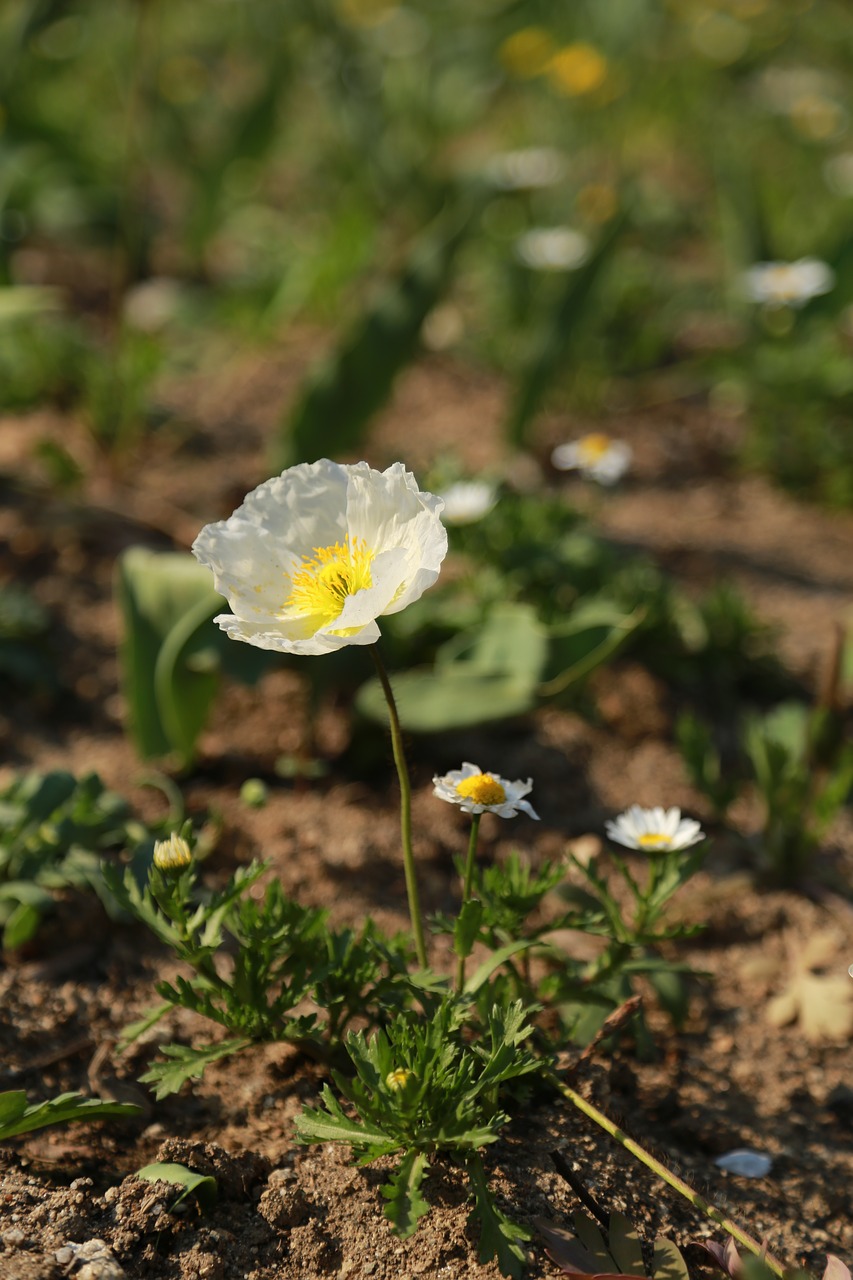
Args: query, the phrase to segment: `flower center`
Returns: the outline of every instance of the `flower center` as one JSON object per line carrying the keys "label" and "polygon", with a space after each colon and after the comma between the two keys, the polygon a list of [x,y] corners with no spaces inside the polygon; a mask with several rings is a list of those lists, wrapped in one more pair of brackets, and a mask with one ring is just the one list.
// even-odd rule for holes
{"label": "flower center", "polygon": [[647,849],[669,849],[672,845],[672,838],[666,834],[660,833],[648,832],[638,837],[638,844],[640,848]]}
{"label": "flower center", "polygon": [[503,786],[489,774],[478,774],[464,779],[455,786],[457,794],[478,804],[487,805],[497,805],[506,802],[506,794]]}
{"label": "flower center", "polygon": [[373,585],[370,567],[375,555],[362,540],[350,539],[348,533],[342,541],[326,547],[315,547],[313,556],[303,556],[303,565],[291,577],[291,592],[284,605],[299,614],[319,616],[325,626],[339,616],[348,597]]}
{"label": "flower center", "polygon": [[609,450],[611,446],[611,439],[606,433],[591,433],[581,438],[579,442],[579,452],[584,461],[589,463],[599,461]]}

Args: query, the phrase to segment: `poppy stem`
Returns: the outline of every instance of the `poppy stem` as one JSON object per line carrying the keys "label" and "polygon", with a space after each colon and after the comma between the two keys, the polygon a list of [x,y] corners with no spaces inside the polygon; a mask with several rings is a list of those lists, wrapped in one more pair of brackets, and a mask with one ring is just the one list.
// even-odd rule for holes
{"label": "poppy stem", "polygon": [[418,961],[423,968],[427,968],[427,957],[419,898],[412,841],[411,806],[411,785],[403,745],[401,728],[395,699],[388,675],[377,646],[373,644],[370,649],[388,708],[393,754],[399,781],[401,797],[401,834],[405,876],[409,910],[416,953]]}
{"label": "poppy stem", "polygon": [[785,1269],[781,1263],[718,1208],[708,1202],[686,1182],[668,1169],[650,1153],[633,1140],[601,1111],[561,1080],[552,1071],[545,1069],[544,1076],[566,1099],[597,1124],[654,1173],[753,1254],[761,1259],[765,1266],[778,1277],[784,1277]]}

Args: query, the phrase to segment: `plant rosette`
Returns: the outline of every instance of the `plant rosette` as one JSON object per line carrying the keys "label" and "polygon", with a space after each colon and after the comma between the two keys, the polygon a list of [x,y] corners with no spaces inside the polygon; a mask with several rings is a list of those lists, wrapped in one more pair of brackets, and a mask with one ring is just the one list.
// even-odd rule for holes
{"label": "plant rosette", "polygon": [[228,519],[204,527],[191,547],[196,558],[213,571],[216,589],[227,599],[233,612],[214,619],[229,636],[263,649],[306,655],[329,653],[349,645],[373,645],[381,635],[375,619],[402,611],[436,581],[447,549],[447,534],[441,520],[443,500],[418,488],[415,478],[399,461],[380,473],[364,462],[345,466],[325,459],[295,466],[256,487]]}
{"label": "plant rosette", "polygon": [[442,776],[433,776],[434,794],[445,801],[458,805],[464,812],[477,815],[487,812],[505,818],[514,817],[519,811],[536,820],[540,819],[530,803],[523,798],[532,790],[532,779],[510,781],[497,774],[481,772],[478,766],[466,761],[460,770],[453,770]]}

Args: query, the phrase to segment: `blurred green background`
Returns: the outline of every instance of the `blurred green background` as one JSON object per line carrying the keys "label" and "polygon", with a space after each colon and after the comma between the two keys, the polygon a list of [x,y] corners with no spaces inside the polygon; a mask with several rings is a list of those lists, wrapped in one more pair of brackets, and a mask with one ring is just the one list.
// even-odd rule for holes
{"label": "blurred green background", "polygon": [[[337,354],[310,375],[295,408],[283,413],[275,463],[352,449],[400,368],[426,346],[505,373],[514,387],[504,429],[514,445],[525,444],[540,407],[553,402],[594,415],[647,403],[662,392],[695,398],[746,422],[740,461],[821,502],[853,505],[853,137],[851,123],[853,12],[829,0],[598,0],[557,5],[528,0],[410,0],[137,0],[5,0],[0,18],[0,408],[12,411],[51,401],[80,408],[98,443],[118,452],[151,425],[150,387],[162,374],[195,366],[202,344],[223,331],[271,347],[292,326],[315,324],[340,336]],[[830,285],[817,295],[757,301],[747,273],[755,263],[826,262]]]}

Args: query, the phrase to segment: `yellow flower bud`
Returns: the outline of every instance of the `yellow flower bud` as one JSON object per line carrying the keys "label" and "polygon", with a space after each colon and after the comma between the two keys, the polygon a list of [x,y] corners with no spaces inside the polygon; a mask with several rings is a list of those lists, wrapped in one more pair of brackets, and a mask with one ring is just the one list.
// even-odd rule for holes
{"label": "yellow flower bud", "polygon": [[156,841],[154,846],[153,861],[155,867],[164,872],[175,872],[183,870],[190,866],[192,862],[192,853],[189,845],[185,839],[176,833],[172,833],[168,840]]}
{"label": "yellow flower bud", "polygon": [[404,1089],[408,1082],[414,1073],[408,1069],[402,1068],[397,1068],[389,1073],[386,1077],[385,1083],[388,1089],[396,1092]]}

